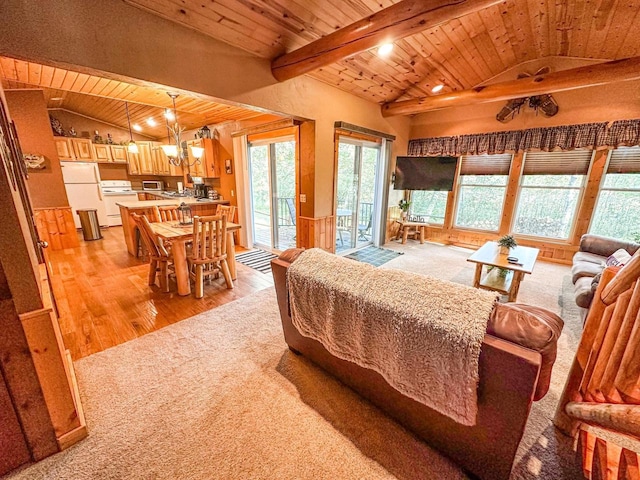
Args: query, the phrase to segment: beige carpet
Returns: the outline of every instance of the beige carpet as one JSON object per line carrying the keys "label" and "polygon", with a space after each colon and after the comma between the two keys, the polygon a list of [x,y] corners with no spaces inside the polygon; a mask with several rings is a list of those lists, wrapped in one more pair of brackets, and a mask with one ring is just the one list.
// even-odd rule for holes
{"label": "beige carpet", "polygon": [[[285,349],[273,289],[269,289],[76,362],[76,367],[91,436],[71,449],[7,476],[12,479],[295,479],[467,479],[458,468],[316,367]],[[512,479],[580,479],[569,440],[555,433],[550,423],[579,331],[578,317],[569,319],[561,341],[561,350],[549,396],[534,406]],[[538,305],[555,304],[555,311],[565,310],[557,301],[566,301],[566,268],[551,265],[548,274],[524,280],[521,291],[524,298],[536,300],[538,283],[541,287]],[[465,258],[468,254],[447,248],[427,245],[414,254],[419,268],[441,270],[434,262],[435,257],[447,259],[442,277],[470,284]],[[389,263],[389,268],[407,267],[408,254]]]}

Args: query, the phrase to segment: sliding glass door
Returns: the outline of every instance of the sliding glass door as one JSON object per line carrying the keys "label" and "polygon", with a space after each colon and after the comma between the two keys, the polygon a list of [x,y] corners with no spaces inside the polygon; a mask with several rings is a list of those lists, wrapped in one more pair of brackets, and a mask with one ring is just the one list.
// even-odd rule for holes
{"label": "sliding glass door", "polygon": [[292,137],[249,144],[249,172],[251,192],[251,202],[253,237],[255,245],[276,250],[283,250],[296,246],[295,173],[296,143]]}
{"label": "sliding glass door", "polygon": [[350,139],[345,137],[340,137],[338,148],[336,203],[336,253],[364,246],[372,243],[376,220],[375,209],[379,208],[376,203],[380,158],[380,145],[376,143]]}

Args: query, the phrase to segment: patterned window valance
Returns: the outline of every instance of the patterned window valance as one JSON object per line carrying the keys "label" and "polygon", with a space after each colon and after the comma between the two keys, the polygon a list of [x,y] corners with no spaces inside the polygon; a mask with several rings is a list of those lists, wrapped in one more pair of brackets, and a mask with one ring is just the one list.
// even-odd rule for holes
{"label": "patterned window valance", "polygon": [[416,139],[409,142],[408,154],[418,156],[438,155],[449,156],[514,153],[521,151],[562,151],[586,148],[593,149],[608,147],[629,146],[640,145],[640,119],[616,121],[611,124],[605,123],[593,123],[501,132],[444,137]]}

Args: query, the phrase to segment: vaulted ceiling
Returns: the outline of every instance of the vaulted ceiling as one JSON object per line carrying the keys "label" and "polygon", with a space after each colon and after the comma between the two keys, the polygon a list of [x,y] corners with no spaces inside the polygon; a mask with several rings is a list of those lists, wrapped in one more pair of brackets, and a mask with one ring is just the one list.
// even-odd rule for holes
{"label": "vaulted ceiling", "polygon": [[[469,89],[484,83],[504,71],[531,60],[555,56],[595,59],[604,61],[640,56],[640,2],[630,0],[507,0],[501,3],[450,21],[442,25],[396,41],[394,50],[388,58],[381,58],[373,51],[366,51],[312,72],[313,77],[364,98],[380,103],[430,96],[435,85],[444,84],[443,92]],[[129,3],[265,58],[273,59],[392,5],[400,0],[163,0],[124,0]]]}
{"label": "vaulted ceiling", "polygon": [[[140,133],[156,138],[166,137],[167,131],[163,114],[166,108],[172,108],[172,102],[165,89],[149,85],[138,85],[64,69],[4,57],[0,57],[0,78],[4,89],[38,88],[43,90],[48,108],[60,108],[81,114],[124,129],[128,128],[125,103],[128,104],[132,125],[138,123],[143,129]],[[179,124],[187,130],[195,129],[207,124],[213,124],[235,120],[245,120],[263,115],[263,113],[239,107],[217,103],[182,91],[176,102]],[[154,127],[149,126],[145,121],[150,117],[155,119],[158,124]]]}

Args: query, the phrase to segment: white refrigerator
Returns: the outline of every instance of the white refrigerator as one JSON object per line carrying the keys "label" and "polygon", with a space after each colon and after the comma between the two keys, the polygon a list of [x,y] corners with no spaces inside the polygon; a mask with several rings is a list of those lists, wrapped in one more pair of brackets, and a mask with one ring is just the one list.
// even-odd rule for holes
{"label": "white refrigerator", "polygon": [[73,162],[61,162],[62,173],[69,203],[71,207],[76,228],[80,228],[79,216],[75,213],[79,209],[96,209],[100,226],[108,226],[108,219],[104,200],[100,186],[100,176],[97,163]]}

